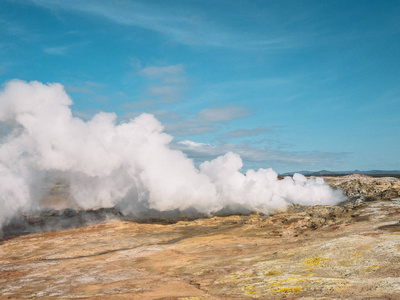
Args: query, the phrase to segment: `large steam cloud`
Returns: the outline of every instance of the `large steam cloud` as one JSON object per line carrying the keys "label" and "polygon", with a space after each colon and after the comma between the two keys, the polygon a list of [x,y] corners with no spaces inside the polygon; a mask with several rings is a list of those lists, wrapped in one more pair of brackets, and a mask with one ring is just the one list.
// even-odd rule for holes
{"label": "large steam cloud", "polygon": [[322,204],[335,204],[344,199],[342,193],[331,189],[320,179],[307,179],[300,174],[280,180],[272,169],[249,170],[245,175],[239,172],[242,166],[242,161],[239,155],[230,152],[211,161],[206,161],[196,168],[192,160],[180,151],[171,149],[169,145],[173,137],[163,132],[163,127],[153,115],[143,114],[129,122],[117,124],[115,113],[99,113],[87,122],[73,116],[69,107],[73,103],[61,84],[46,84],[14,80],[7,83],[0,95],[0,118],[2,134],[0,149],[0,227],[15,214],[41,208],[41,200],[44,195],[43,186],[56,178],[65,182],[69,187],[71,196],[79,209],[90,209],[116,207],[125,214],[137,215],[146,210],[162,212],[171,211],[194,211],[206,214],[212,214],[224,210],[238,212],[247,210],[267,213],[285,208],[290,202],[307,205]]}

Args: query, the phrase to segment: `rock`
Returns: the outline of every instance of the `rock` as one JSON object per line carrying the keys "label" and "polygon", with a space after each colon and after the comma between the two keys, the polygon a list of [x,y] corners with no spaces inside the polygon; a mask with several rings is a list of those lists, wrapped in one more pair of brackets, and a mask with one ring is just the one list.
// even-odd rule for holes
{"label": "rock", "polygon": [[391,177],[374,178],[364,175],[356,174],[340,177],[324,177],[325,182],[333,188],[337,189],[338,188],[342,189],[347,196],[352,199],[359,199],[367,201],[380,200],[388,200],[400,197],[400,179]]}

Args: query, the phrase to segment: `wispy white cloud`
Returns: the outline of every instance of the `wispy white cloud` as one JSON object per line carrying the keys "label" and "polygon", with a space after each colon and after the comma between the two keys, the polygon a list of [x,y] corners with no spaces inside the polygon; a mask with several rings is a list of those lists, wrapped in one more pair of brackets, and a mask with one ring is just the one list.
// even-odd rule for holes
{"label": "wispy white cloud", "polygon": [[64,55],[66,52],[68,48],[69,47],[63,46],[56,46],[54,47],[47,47],[43,48],[43,52],[47,54],[54,55]]}
{"label": "wispy white cloud", "polygon": [[81,93],[93,95],[95,94],[95,92],[86,86],[80,86],[70,85],[66,85],[65,88],[68,93]]}
{"label": "wispy white cloud", "polygon": [[195,116],[194,120],[196,121],[205,123],[226,122],[237,119],[240,119],[249,116],[250,112],[243,107],[235,106],[227,106],[229,107],[209,108],[205,109],[201,111]]}
{"label": "wispy white cloud", "polygon": [[104,87],[104,85],[103,84],[91,81],[85,81],[87,82],[83,82],[75,84],[69,84],[65,85],[65,88],[68,93],[81,93],[91,95],[96,95],[99,91],[100,89]]}
{"label": "wispy white cloud", "polygon": [[185,140],[177,142],[177,144],[184,145],[185,147],[192,148],[197,148],[205,146],[208,146],[208,144],[195,142],[193,141],[188,140]]}
{"label": "wispy white cloud", "polygon": [[199,123],[195,122],[194,123],[192,119],[187,119],[181,122],[169,123],[165,123],[165,130],[169,133],[175,136],[188,136],[199,135],[212,132],[216,132],[221,129],[221,126],[219,125],[207,123]]}
{"label": "wispy white cloud", "polygon": [[150,112],[155,115],[157,119],[161,121],[162,123],[167,122],[181,122],[183,119],[182,115],[176,112],[170,110],[164,109],[157,109]]}
{"label": "wispy white cloud", "polygon": [[86,81],[86,85],[93,88],[100,88],[104,87],[104,84],[92,81]]}
{"label": "wispy white cloud", "polygon": [[176,102],[181,100],[182,88],[179,86],[174,86],[168,85],[170,86],[164,85],[160,86],[150,85],[148,89],[148,93],[152,96],[160,99],[160,102],[167,103]]}
{"label": "wispy white cloud", "polygon": [[231,131],[230,131],[224,134],[219,137],[221,139],[231,139],[235,138],[252,137],[267,133],[269,133],[273,130],[271,127],[265,128],[267,127],[263,128],[243,129],[239,129]]}
{"label": "wispy white cloud", "polygon": [[180,121],[172,123],[166,123],[166,131],[176,136],[189,136],[202,134],[211,132],[215,132],[221,129],[222,125],[226,125],[231,121],[244,118],[249,116],[250,112],[246,108],[237,106],[227,106],[229,107],[208,108],[202,110],[192,117],[184,119]]}
{"label": "wispy white cloud", "polygon": [[182,95],[186,88],[186,77],[183,65],[179,64],[178,65],[156,66],[148,66],[140,69],[139,65],[139,75],[143,76],[150,82],[145,93],[145,102],[169,103],[178,102],[182,100]]}
{"label": "wispy white cloud", "polygon": [[8,20],[2,16],[2,17],[0,20],[0,25],[2,29],[2,33],[5,34],[7,34],[13,36],[19,36],[28,34],[24,27],[14,21]]}
{"label": "wispy white cloud", "polygon": [[178,64],[180,65],[157,66],[149,66],[144,68],[139,71],[141,75],[153,80],[155,79],[159,79],[163,81],[165,83],[179,83],[185,81],[184,73],[184,69],[182,64]]}
{"label": "wispy white cloud", "polygon": [[[163,123],[166,132],[174,136],[182,137],[186,137],[214,132],[216,133],[222,129],[228,126],[231,121],[248,117],[251,113],[245,107],[237,106],[229,106],[227,107],[209,108],[201,110],[197,114],[190,116],[185,115],[169,109],[160,109],[158,108],[151,110],[146,111],[153,114]],[[136,117],[140,114],[141,109],[136,108],[136,112],[132,112],[126,114],[119,119],[124,120]],[[132,111],[132,107],[138,103],[130,103],[124,105],[131,111]]]}
{"label": "wispy white cloud", "polygon": [[79,42],[72,42],[64,45],[48,46],[44,46],[42,49],[44,53],[52,55],[56,55],[61,56],[75,52],[78,50],[80,50],[90,44],[90,42],[88,41],[83,41]]}
{"label": "wispy white cloud", "polygon": [[59,9],[69,11],[75,11],[106,19],[114,23],[129,26],[139,27],[159,33],[171,40],[178,43],[188,45],[223,47],[242,49],[256,49],[265,50],[288,49],[305,45],[304,41],[305,37],[304,35],[286,33],[284,38],[282,32],[270,33],[256,34],[253,32],[239,32],[232,29],[228,26],[224,26],[222,20],[214,20],[204,16],[204,12],[191,8],[190,10],[182,8],[172,7],[165,5],[152,2],[148,2],[121,0],[116,3],[104,0],[88,0],[84,1],[74,0],[55,1],[49,0],[30,0],[36,5],[52,9]]}
{"label": "wispy white cloud", "polygon": [[255,166],[262,167],[273,167],[279,170],[289,170],[294,171],[300,168],[306,168],[317,169],[323,166],[332,166],[339,165],[344,157],[349,153],[317,152],[295,152],[271,149],[265,146],[261,146],[237,144],[225,144],[213,145],[195,142],[188,140],[174,142],[173,147],[184,152],[197,163],[213,159],[230,151],[241,155],[246,167],[251,168]]}
{"label": "wispy white cloud", "polygon": [[8,48],[13,48],[13,44],[17,41],[23,41],[24,43],[28,43],[37,42],[40,38],[40,33],[36,32],[30,28],[28,28],[8,15],[0,14],[0,22],[1,34],[5,36],[12,36],[14,41],[5,46]]}

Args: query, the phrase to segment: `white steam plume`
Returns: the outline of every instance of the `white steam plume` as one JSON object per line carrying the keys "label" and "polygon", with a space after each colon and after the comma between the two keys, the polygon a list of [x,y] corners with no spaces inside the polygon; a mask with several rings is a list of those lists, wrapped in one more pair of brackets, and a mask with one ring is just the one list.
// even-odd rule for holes
{"label": "white steam plume", "polygon": [[117,124],[115,113],[99,113],[87,122],[73,116],[69,107],[73,103],[61,85],[14,80],[7,83],[0,95],[0,125],[4,132],[0,146],[0,227],[15,214],[39,208],[43,192],[40,188],[53,177],[60,178],[69,185],[71,195],[81,209],[92,209],[104,207],[116,207],[126,214],[138,214],[145,208],[161,212],[175,210],[179,211],[194,210],[200,213],[210,214],[226,209],[239,211],[248,210],[266,213],[285,208],[289,203],[298,203],[306,205],[321,204],[335,204],[344,199],[341,191],[334,191],[320,179],[307,179],[300,174],[280,180],[272,169],[249,170],[245,175],[239,172],[242,162],[240,156],[230,152],[213,160],[202,163],[198,169],[194,166],[193,161],[180,151],[169,148],[172,137],[163,132],[163,127],[153,115],[144,114],[126,123]]}

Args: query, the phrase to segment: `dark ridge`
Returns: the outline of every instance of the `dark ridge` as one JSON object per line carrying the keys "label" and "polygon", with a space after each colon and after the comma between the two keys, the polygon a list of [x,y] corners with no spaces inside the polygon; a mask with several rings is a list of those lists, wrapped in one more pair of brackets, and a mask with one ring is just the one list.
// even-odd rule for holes
{"label": "dark ridge", "polygon": [[3,226],[2,231],[2,236],[0,236],[0,240],[8,239],[12,237],[31,233],[40,232],[55,231],[78,228],[88,225],[100,223],[110,220],[116,219],[117,220],[121,220],[125,218],[120,212],[113,208],[103,208],[96,210],[81,210],[67,209],[59,210],[49,209],[43,210],[29,214],[21,214],[12,218],[8,223]]}
{"label": "dark ridge", "polygon": [[174,210],[161,212],[153,209],[142,210],[136,215],[126,215],[115,208],[103,208],[95,210],[86,210],[64,209],[61,210],[49,209],[18,215],[14,217],[0,229],[0,241],[27,234],[41,232],[52,232],[56,231],[80,228],[85,226],[97,224],[112,220],[128,221],[140,223],[145,223],[160,224],[164,225],[173,224],[179,221],[188,221],[215,216],[243,215],[247,215],[252,212],[236,207],[231,207],[217,212],[210,215],[200,213],[193,209],[188,209],[184,211]]}

